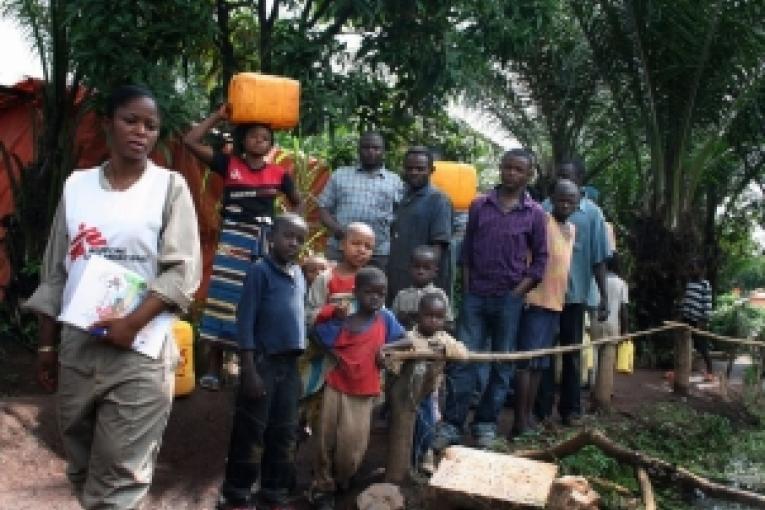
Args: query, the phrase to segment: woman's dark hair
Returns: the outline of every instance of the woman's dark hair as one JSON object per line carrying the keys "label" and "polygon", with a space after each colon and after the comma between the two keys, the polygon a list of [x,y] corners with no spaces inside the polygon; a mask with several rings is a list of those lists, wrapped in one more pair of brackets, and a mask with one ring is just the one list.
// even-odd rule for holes
{"label": "woman's dark hair", "polygon": [[233,141],[234,154],[239,155],[244,154],[244,141],[247,134],[251,129],[258,127],[265,129],[269,132],[271,140],[272,147],[274,143],[274,134],[273,130],[269,125],[262,123],[247,123],[245,124],[240,124],[236,125],[232,133]]}
{"label": "woman's dark hair", "polygon": [[133,100],[139,98],[149,98],[157,104],[157,100],[153,93],[146,87],[138,85],[122,85],[113,89],[107,98],[104,112],[107,118],[112,118],[117,108],[121,107]]}

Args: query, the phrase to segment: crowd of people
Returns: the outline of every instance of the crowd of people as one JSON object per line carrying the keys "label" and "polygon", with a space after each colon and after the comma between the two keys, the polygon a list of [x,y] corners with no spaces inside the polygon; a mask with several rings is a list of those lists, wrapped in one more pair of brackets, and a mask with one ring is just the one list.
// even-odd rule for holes
{"label": "crowd of people", "polygon": [[[499,160],[499,184],[472,202],[457,259],[462,292],[453,296],[454,213],[449,198],[429,183],[434,166],[432,152],[416,145],[405,153],[401,175],[384,167],[385,143],[379,132],[362,133],[358,146],[359,165],[335,169],[318,199],[321,221],[330,233],[326,253],[303,255],[309,228],[300,214],[302,202],[291,174],[265,160],[274,142],[270,127],[258,124],[236,126],[232,153],[214,150],[202,141],[213,126],[227,119],[223,107],[191,130],[184,139],[190,150],[226,183],[221,205],[221,229],[199,333],[212,352],[200,385],[207,390],[220,390],[222,351],[235,348],[240,360],[240,377],[219,508],[254,508],[253,486],[258,485],[257,498],[270,508],[287,508],[296,480],[295,453],[306,430],[315,442],[311,499],[316,508],[333,508],[335,492],[347,488],[366,452],[373,414],[383,387],[381,369],[396,370],[386,353],[398,350],[434,350],[450,358],[439,390],[419,402],[411,469],[429,469],[432,450],[468,441],[487,448],[498,438],[497,421],[510,393],[514,410],[513,437],[538,429],[541,420],[551,419],[556,388],[553,365],[546,356],[524,362],[480,364],[460,362],[471,352],[515,352],[582,343],[586,310],[603,336],[626,332],[627,285],[615,275],[616,262],[601,209],[582,193],[585,166],[577,159],[559,162],[549,198],[538,204],[527,191],[535,169],[534,154],[525,149],[509,149]],[[164,311],[185,312],[199,283],[201,260],[195,210],[185,181],[177,174],[154,165],[148,157],[158,137],[161,117],[151,91],[128,85],[115,90],[108,103],[105,125],[110,143],[110,159],[97,168],[73,173],[67,180],[46,251],[40,286],[26,305],[40,315],[39,379],[50,389],[58,387],[58,411],[71,482],[84,508],[135,508],[148,489],[172,400],[172,371],[178,355],[171,339],[156,360],[130,350],[138,332]],[[99,335],[55,322],[94,246],[99,254],[141,274],[149,282],[147,298],[130,315],[98,322]],[[579,351],[563,355],[557,414],[564,425],[576,424],[582,414]],[[294,212],[274,216],[274,200],[281,192]]]}

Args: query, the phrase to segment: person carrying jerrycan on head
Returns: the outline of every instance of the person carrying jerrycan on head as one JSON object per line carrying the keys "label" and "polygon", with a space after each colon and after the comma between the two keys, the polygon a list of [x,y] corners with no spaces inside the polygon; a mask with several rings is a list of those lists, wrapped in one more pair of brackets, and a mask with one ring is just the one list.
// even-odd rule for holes
{"label": "person carrying jerrycan on head", "polygon": [[275,200],[279,193],[283,193],[292,207],[300,206],[300,198],[292,177],[283,167],[266,162],[266,158],[273,146],[273,131],[265,124],[240,124],[235,127],[233,154],[228,154],[215,150],[201,141],[212,128],[228,118],[226,107],[222,105],[217,111],[194,127],[184,137],[184,142],[194,154],[214,172],[224,179],[224,190],[220,208],[221,224],[209,289],[200,325],[200,338],[208,343],[209,350],[207,371],[200,379],[200,387],[217,391],[220,387],[223,347],[236,347],[236,326],[235,311],[241,295],[243,279],[249,265],[266,254],[268,249],[267,235],[271,227]]}

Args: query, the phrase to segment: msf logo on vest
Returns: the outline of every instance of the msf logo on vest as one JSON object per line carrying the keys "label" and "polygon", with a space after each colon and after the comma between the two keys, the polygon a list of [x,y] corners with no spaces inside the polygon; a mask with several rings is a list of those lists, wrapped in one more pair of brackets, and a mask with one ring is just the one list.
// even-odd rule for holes
{"label": "msf logo on vest", "polygon": [[74,238],[71,242],[69,248],[69,253],[70,261],[73,262],[82,256],[84,256],[89,252],[91,248],[104,248],[107,244],[106,239],[97,227],[89,227],[83,223],[78,226],[78,231]]}

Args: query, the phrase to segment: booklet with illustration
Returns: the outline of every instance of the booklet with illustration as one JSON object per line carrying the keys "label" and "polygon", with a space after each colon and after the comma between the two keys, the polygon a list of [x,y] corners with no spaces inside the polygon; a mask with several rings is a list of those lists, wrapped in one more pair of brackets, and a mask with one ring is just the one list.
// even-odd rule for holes
{"label": "booklet with illustration", "polygon": [[[135,309],[146,295],[147,283],[140,275],[116,263],[98,255],[91,255],[75,287],[71,298],[62,311],[59,320],[88,331],[92,324],[100,320],[124,317]],[[170,331],[174,315],[163,312],[138,332],[132,349],[154,359],[158,358],[165,340]]]}

